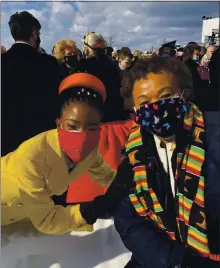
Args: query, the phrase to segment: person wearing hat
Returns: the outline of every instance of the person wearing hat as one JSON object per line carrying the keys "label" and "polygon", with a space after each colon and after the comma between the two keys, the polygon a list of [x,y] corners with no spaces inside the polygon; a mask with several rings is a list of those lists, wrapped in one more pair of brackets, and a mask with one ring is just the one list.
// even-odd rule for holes
{"label": "person wearing hat", "polygon": [[176,41],[171,41],[173,42],[169,42],[162,45],[159,50],[159,55],[162,57],[171,57],[176,55]]}
{"label": "person wearing hat", "polygon": [[30,220],[35,227],[40,231],[47,234],[62,234],[71,231],[92,231],[92,226],[87,224],[80,214],[80,205],[68,205],[60,197],[66,191],[69,184],[81,176],[84,172],[88,171],[93,180],[104,187],[108,187],[113,180],[116,174],[115,170],[111,169],[108,164],[104,162],[97,149],[100,135],[100,123],[103,104],[106,98],[106,91],[102,82],[96,77],[92,75],[84,73],[77,73],[66,77],[61,83],[59,89],[60,114],[56,121],[57,125],[57,129],[50,130],[42,133],[28,140],[19,146],[17,150],[1,158],[2,191],[1,192],[1,211],[2,225],[6,226],[16,222]]}

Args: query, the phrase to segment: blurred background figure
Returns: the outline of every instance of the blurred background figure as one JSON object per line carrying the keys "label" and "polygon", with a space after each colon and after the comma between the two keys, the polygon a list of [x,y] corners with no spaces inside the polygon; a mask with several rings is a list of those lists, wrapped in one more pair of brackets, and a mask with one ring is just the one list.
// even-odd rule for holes
{"label": "blurred background figure", "polygon": [[128,71],[124,72],[122,78],[122,82],[120,92],[122,97],[124,101],[124,105],[125,109],[131,113],[133,117],[134,109],[133,111],[134,104],[132,96],[132,85],[133,87],[132,80],[132,71],[134,67],[138,62],[140,60],[136,59],[138,60],[134,61]]}
{"label": "blurred background figure", "polygon": [[209,65],[212,55],[216,49],[217,48],[213,45],[210,45],[207,49],[206,53],[204,54],[201,60],[201,66],[203,66],[207,68],[209,68]]}
{"label": "blurred background figure", "polygon": [[205,81],[207,83],[207,87],[209,87],[210,80],[209,73],[209,66],[212,55],[216,48],[214,45],[210,45],[207,49],[205,47],[205,53],[201,58],[198,69],[201,79]]}
{"label": "blurred background figure", "polygon": [[107,47],[106,49],[106,53],[107,57],[111,60],[113,60],[112,55],[113,51],[114,51],[112,47]]}
{"label": "blurred background figure", "polygon": [[127,113],[125,113],[123,106],[123,100],[120,95],[121,79],[116,64],[111,60],[110,60],[106,54],[106,42],[102,35],[94,32],[88,32],[84,37],[84,51],[85,59],[82,60],[81,71],[85,71],[94,75],[100,79],[104,84],[106,88],[107,94],[106,102],[105,102],[103,115],[102,122],[110,122],[119,120],[123,120],[127,118]]}
{"label": "blurred background figure", "polygon": [[121,50],[118,56],[118,65],[121,71],[126,71],[131,66],[133,58],[133,55],[127,50]]}
{"label": "blurred background figure", "polygon": [[117,51],[117,59],[118,61],[118,56],[121,50],[119,48]]}
{"label": "blurred background figure", "polygon": [[2,54],[1,61],[1,76],[2,80],[1,84],[2,102],[2,142],[1,152],[3,156],[15,150],[21,143],[38,134],[45,131],[56,127],[55,120],[57,112],[57,89],[61,80],[59,65],[54,57],[42,53],[38,53],[38,49],[40,44],[40,36],[41,24],[33,15],[25,11],[13,14],[10,18],[9,23],[11,34],[15,42],[12,46],[6,53]]}
{"label": "blurred background figure", "polygon": [[201,47],[197,44],[199,43],[193,42],[189,42],[184,48],[183,53],[184,53],[183,57],[184,55],[184,60],[185,64],[191,63],[192,61],[196,63],[197,64],[198,64],[200,59]]}
{"label": "blurred background figure", "polygon": [[63,78],[78,71],[79,71],[80,67],[81,53],[77,47],[75,41],[71,40],[59,40],[55,45],[53,49],[53,55],[59,62],[61,67],[62,77]]}
{"label": "blurred background figure", "polygon": [[112,58],[115,62],[116,61],[118,60],[118,56],[117,49],[114,49],[112,53]]}
{"label": "blurred background figure", "polygon": [[159,55],[162,57],[172,57],[176,55],[176,41],[171,41],[173,42],[169,42],[162,45],[159,50]]}
{"label": "blurred background figure", "polygon": [[182,47],[181,47],[177,49],[177,55],[176,53],[177,58],[179,61],[183,61],[183,52],[184,48]]}
{"label": "blurred background figure", "polygon": [[127,52],[131,54],[131,49],[128,47],[123,47],[122,46],[121,51],[123,51]]}
{"label": "blurred background figure", "polygon": [[3,46],[1,46],[1,54],[4,54],[6,52],[6,48]]}
{"label": "blurred background figure", "polygon": [[202,58],[206,53],[207,51],[207,48],[204,46],[201,46],[200,49],[200,53],[199,54],[201,60]]}
{"label": "blurred background figure", "polygon": [[133,61],[136,60],[140,59],[143,54],[144,53],[139,50],[135,50],[133,54]]}
{"label": "blurred background figure", "polygon": [[189,69],[192,76],[193,81],[194,97],[194,103],[199,106],[199,108],[203,111],[207,109],[207,104],[208,106],[210,96],[209,91],[209,78],[207,72],[204,71],[204,68],[200,68],[200,59],[201,47],[195,42],[190,42],[184,47],[183,62],[188,68]]}

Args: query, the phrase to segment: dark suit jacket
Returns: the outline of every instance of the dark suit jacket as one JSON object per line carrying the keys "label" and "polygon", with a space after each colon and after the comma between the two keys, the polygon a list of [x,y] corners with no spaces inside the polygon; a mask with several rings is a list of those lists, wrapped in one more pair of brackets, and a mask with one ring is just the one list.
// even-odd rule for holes
{"label": "dark suit jacket", "polygon": [[57,60],[51,56],[39,53],[33,48],[27,44],[20,43],[16,43],[4,54],[2,55],[1,78],[1,90],[2,96],[1,100],[2,110],[2,156],[14,150],[24,141],[42,132],[56,127],[55,122],[57,114],[57,105],[58,87],[61,79],[59,66]]}
{"label": "dark suit jacket", "polygon": [[211,96],[211,103],[209,111],[219,111],[220,109],[220,98],[219,100],[220,94],[220,48],[218,48],[213,54],[210,63],[210,74],[211,88],[210,92]]}
{"label": "dark suit jacket", "polygon": [[190,58],[189,58],[185,61],[184,62],[185,64],[189,69],[192,75],[193,86],[194,94],[194,98],[193,102],[203,111],[208,111],[215,110],[215,106],[217,106],[213,103],[216,102],[215,99],[216,98],[214,92],[211,91],[210,85],[206,80],[202,80],[198,71],[198,64],[195,62]]}
{"label": "dark suit jacket", "polygon": [[107,93],[107,97],[104,106],[104,114],[101,122],[109,122],[121,120],[125,120],[129,118],[129,113],[125,111],[124,107],[123,100],[120,94],[121,80],[120,76],[118,72],[117,67],[112,61],[108,59],[108,57],[103,55],[99,59],[95,58],[92,58],[84,60],[81,63],[80,71],[85,71],[98,77],[102,81],[106,88]]}

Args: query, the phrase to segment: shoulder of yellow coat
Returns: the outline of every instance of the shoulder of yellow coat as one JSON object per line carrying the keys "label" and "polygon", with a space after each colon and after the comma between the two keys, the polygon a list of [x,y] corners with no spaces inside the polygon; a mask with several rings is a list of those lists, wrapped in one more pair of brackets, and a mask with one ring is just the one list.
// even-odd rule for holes
{"label": "shoulder of yellow coat", "polygon": [[26,141],[20,145],[16,151],[14,151],[16,158],[22,160],[22,159],[35,160],[35,162],[38,158],[40,160],[44,159],[44,157],[46,150],[46,146],[48,141],[48,136],[52,135],[53,136],[57,135],[57,130],[55,129],[53,130],[47,131],[40,134]]}

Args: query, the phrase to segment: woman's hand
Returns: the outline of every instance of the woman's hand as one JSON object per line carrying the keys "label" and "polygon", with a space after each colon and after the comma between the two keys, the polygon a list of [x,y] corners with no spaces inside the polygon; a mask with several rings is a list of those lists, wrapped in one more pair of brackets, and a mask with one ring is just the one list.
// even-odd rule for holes
{"label": "woman's hand", "polygon": [[81,204],[80,209],[81,214],[88,224],[94,224],[99,217],[103,216],[108,213],[111,213],[117,205],[123,198],[129,194],[129,190],[131,189],[134,176],[132,166],[129,162],[129,159],[126,157],[119,166],[116,176],[114,180],[108,189],[105,195],[97,196],[93,201]]}

